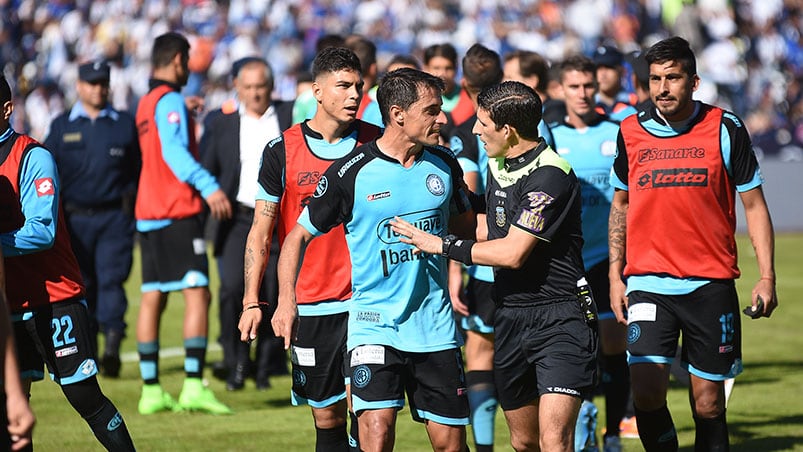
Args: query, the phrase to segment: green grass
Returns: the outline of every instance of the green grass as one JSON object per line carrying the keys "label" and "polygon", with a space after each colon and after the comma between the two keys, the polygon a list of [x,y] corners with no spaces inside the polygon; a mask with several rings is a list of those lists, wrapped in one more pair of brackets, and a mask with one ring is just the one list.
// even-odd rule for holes
{"label": "green grass", "polygon": [[[772,318],[752,321],[743,316],[743,339],[745,371],[737,380],[728,410],[731,439],[734,451],[770,451],[803,450],[803,335],[801,331],[803,311],[797,304],[803,297],[803,234],[784,234],[777,237],[777,256],[778,292],[781,305]],[[314,432],[308,408],[291,407],[289,399],[290,377],[272,377],[273,387],[265,392],[257,392],[250,380],[243,391],[227,393],[223,383],[211,377],[211,370],[206,372],[211,387],[221,399],[235,410],[235,415],[225,417],[184,413],[163,413],[150,416],[140,416],[136,409],[140,384],[137,362],[125,362],[119,379],[99,378],[105,394],[112,399],[123,415],[139,451],[308,451],[314,448]],[[31,404],[39,420],[33,436],[37,451],[85,451],[102,450],[83,421],[71,408],[55,383],[45,381],[34,384]],[[694,432],[685,388],[677,387],[670,389],[669,404],[674,417],[682,450],[692,450]],[[399,412],[396,451],[428,451],[429,445],[423,426],[410,421],[409,410]],[[162,321],[162,348],[180,347],[183,304],[179,294],[172,294]],[[747,305],[750,291],[758,276],[752,249],[744,236],[739,238],[743,276],[737,284],[743,305]],[[134,332],[139,296],[139,271],[136,263],[127,287],[131,305],[127,316],[130,336],[123,342],[124,352],[135,352]],[[160,364],[162,385],[177,398],[183,379],[183,358],[163,358]],[[497,417],[496,441],[498,450],[510,450],[507,429],[501,412]],[[638,440],[623,440],[626,452],[643,450]],[[220,360],[220,353],[213,349],[208,356],[209,363]],[[217,338],[217,322],[213,319],[210,338]],[[217,292],[217,275],[212,274],[212,291]],[[217,304],[214,300],[210,316],[215,320]]]}

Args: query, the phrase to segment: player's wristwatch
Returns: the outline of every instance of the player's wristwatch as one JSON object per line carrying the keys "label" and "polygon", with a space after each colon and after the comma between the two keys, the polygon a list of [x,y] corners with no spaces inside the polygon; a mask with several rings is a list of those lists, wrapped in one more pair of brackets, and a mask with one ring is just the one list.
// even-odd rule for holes
{"label": "player's wristwatch", "polygon": [[459,238],[453,234],[448,234],[442,238],[442,250],[441,255],[444,257],[449,257],[449,251],[452,245]]}

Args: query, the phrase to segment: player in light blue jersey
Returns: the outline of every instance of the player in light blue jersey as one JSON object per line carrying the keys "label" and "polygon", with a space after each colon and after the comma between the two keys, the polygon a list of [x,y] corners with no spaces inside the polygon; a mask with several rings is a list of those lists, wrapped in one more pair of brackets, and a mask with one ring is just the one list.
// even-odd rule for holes
{"label": "player in light blue jersey", "polygon": [[[596,111],[594,107],[594,97],[598,87],[595,78],[595,65],[590,59],[580,55],[567,58],[560,66],[560,82],[564,93],[567,113],[564,121],[549,123],[553,148],[571,164],[581,184],[582,200],[583,259],[587,278],[599,310],[599,324],[601,343],[600,365],[602,373],[601,384],[606,400],[606,429],[604,441],[604,452],[620,451],[619,424],[625,412],[629,394],[629,376],[626,358],[626,327],[618,323],[610,308],[609,300],[607,222],[614,190],[609,183],[609,175],[614,160],[619,123]],[[587,411],[581,410],[576,437],[576,449],[580,450],[595,442],[593,429],[586,428],[594,424],[582,415]],[[586,401],[589,412],[596,412]]]}
{"label": "player in light blue jersey", "polygon": [[380,83],[377,95],[385,129],[385,134],[332,164],[320,180],[315,193],[284,242],[278,266],[280,291],[278,313],[271,319],[275,333],[290,342],[297,315],[295,292],[297,270],[310,240],[340,224],[345,226],[347,243],[351,257],[353,293],[349,308],[348,346],[353,408],[358,416],[361,448],[368,451],[392,449],[394,445],[396,412],[403,407],[406,392],[414,420],[425,423],[433,449],[466,450],[465,425],[470,421],[460,349],[461,342],[447,295],[447,259],[435,254],[416,254],[413,247],[403,243],[391,227],[390,220],[399,216],[433,234],[445,235],[451,224],[465,225],[462,234],[473,235],[475,225],[459,166],[449,150],[437,146],[440,129],[447,121],[441,110],[443,82],[436,77],[413,69],[400,69],[386,75]]}

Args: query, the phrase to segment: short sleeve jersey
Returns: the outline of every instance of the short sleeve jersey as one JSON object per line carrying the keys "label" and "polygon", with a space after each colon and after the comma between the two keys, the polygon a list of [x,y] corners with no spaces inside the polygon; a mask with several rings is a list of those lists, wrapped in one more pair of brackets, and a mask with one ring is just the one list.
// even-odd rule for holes
{"label": "short sleeve jersey", "polygon": [[554,150],[570,163],[581,184],[582,198],[582,226],[584,243],[583,250],[583,259],[586,270],[608,259],[608,247],[607,224],[614,190],[608,180],[616,152],[616,141],[619,130],[619,123],[604,116],[599,116],[597,120],[583,129],[578,129],[563,121],[549,124]]}
{"label": "short sleeve jersey", "polygon": [[321,178],[312,199],[297,221],[313,235],[319,235],[342,223],[345,227],[347,243],[351,257],[353,293],[349,308],[348,349],[367,344],[386,345],[408,352],[433,352],[460,346],[461,341],[457,332],[450,303],[446,297],[447,260],[439,255],[414,254],[412,246],[401,242],[390,226],[390,220],[397,216],[436,236],[445,234],[450,215],[469,210],[468,200],[462,185],[462,172],[452,154],[446,148],[426,147],[409,169],[383,154],[374,142],[369,142],[333,164]]}
{"label": "short sleeve jersey", "polygon": [[511,227],[515,227],[540,239],[520,269],[497,268],[495,276],[495,286],[496,296],[503,305],[539,305],[576,298],[576,283],[583,276],[581,216],[581,192],[580,185],[568,162],[559,156],[542,140],[538,146],[522,155],[511,159],[493,159],[490,164],[490,175],[487,193],[487,217],[489,240],[506,237]]}

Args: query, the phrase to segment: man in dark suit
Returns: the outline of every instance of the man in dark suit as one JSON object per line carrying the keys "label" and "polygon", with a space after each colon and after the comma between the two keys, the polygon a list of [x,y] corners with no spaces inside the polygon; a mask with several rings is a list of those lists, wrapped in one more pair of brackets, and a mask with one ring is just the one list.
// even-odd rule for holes
{"label": "man in dark suit", "polygon": [[[241,389],[252,368],[249,344],[240,342],[237,326],[244,291],[243,274],[243,258],[246,240],[253,218],[260,159],[265,146],[291,124],[292,102],[271,101],[274,80],[272,70],[265,60],[255,57],[248,57],[233,63],[232,74],[239,104],[238,108],[215,110],[207,116],[200,145],[203,165],[215,176],[234,207],[232,218],[213,224],[214,253],[217,259],[221,283],[219,297],[220,342],[223,349],[223,363],[228,370],[227,387],[230,391]],[[273,372],[286,372],[286,360],[281,341],[277,342],[267,323],[257,345],[255,372],[257,388],[264,389],[269,386],[268,375]],[[270,307],[275,308],[277,295],[276,268],[275,256],[278,256],[278,243],[273,243],[274,252],[262,285],[261,301],[270,302]]]}

